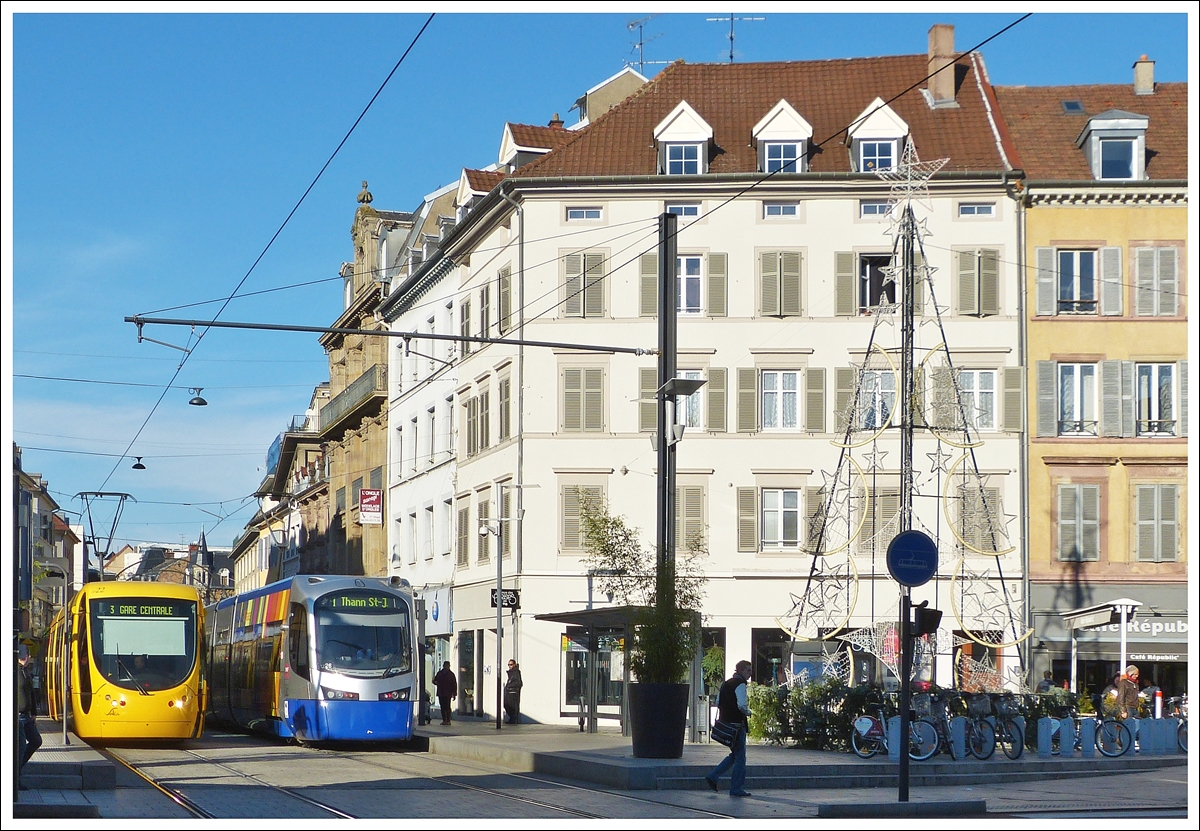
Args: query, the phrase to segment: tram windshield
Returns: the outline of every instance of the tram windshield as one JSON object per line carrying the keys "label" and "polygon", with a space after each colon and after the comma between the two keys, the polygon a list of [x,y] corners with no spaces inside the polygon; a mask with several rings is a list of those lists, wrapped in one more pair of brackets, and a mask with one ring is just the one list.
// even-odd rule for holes
{"label": "tram windshield", "polygon": [[317,643],[317,661],[320,670],[364,677],[387,677],[412,671],[412,638],[409,607],[401,596],[365,589],[352,589],[324,595],[314,602]]}
{"label": "tram windshield", "polygon": [[100,673],[112,684],[142,693],[172,688],[182,683],[192,671],[196,658],[197,603],[193,601],[152,597],[124,597],[95,600],[90,603],[90,624],[94,663]]}

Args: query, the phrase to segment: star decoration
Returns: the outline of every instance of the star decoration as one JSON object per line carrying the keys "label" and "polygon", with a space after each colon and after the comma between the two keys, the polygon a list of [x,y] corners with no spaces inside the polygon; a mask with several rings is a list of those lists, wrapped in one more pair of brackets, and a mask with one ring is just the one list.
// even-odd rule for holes
{"label": "star decoration", "polygon": [[864,463],[864,470],[868,472],[878,471],[884,469],[883,460],[888,454],[888,452],[879,450],[876,444],[873,443],[870,450],[863,454]]}
{"label": "star decoration", "polygon": [[[882,179],[891,183],[889,199],[899,205],[908,203],[915,200],[932,210],[929,201],[928,182],[950,159],[942,159],[921,163],[912,140],[907,139],[899,162],[894,168],[877,171],[877,175]],[[903,216],[907,211],[892,210],[888,216],[895,217]]]}

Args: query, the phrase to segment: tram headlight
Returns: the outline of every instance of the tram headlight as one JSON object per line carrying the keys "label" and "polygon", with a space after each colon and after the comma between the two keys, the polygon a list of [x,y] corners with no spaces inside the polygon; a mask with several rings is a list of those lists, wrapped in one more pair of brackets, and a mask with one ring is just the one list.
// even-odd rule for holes
{"label": "tram headlight", "polygon": [[355,692],[340,691],[322,687],[322,693],[325,700],[336,701],[358,700],[360,696]]}
{"label": "tram headlight", "polygon": [[396,701],[405,701],[409,700],[410,694],[410,688],[404,688],[379,694],[379,700]]}

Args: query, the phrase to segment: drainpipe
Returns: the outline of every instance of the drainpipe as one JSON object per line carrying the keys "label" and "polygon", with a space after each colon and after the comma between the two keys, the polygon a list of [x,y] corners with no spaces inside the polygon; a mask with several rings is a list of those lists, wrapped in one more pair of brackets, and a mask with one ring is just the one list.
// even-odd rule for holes
{"label": "drainpipe", "polygon": [[[514,576],[519,588],[523,562],[524,474],[523,464],[524,460],[524,343],[518,344],[517,376],[517,402],[518,406],[517,421],[516,512],[516,526],[514,558],[515,562]],[[520,337],[524,341],[525,306],[524,299],[524,262],[525,228],[523,206],[500,189],[498,194],[515,209],[519,223],[518,242],[518,326]],[[512,652],[514,660],[518,660],[519,628],[520,615],[514,615]]]}

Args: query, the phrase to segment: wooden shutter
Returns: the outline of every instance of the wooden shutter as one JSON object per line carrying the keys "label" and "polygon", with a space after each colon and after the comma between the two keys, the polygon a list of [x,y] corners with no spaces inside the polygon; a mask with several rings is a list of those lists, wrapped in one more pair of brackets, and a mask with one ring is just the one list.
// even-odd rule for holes
{"label": "wooden shutter", "polygon": [[1123,312],[1123,296],[1124,288],[1122,280],[1122,248],[1113,246],[1101,248],[1099,254],[1100,275],[1101,289],[1100,295],[1102,315],[1111,316],[1115,315],[1120,316]]}
{"label": "wooden shutter", "polygon": [[1074,485],[1060,485],[1058,489],[1058,537],[1059,561],[1079,561],[1083,559],[1078,545],[1078,513],[1079,509],[1078,486]]}
{"label": "wooden shutter", "polygon": [[982,489],[976,484],[961,489],[959,532],[963,539],[970,547],[983,552],[994,552],[1003,548],[1002,529],[1002,518],[1000,512],[1000,490],[995,487],[986,487]]}
{"label": "wooden shutter", "polygon": [[568,431],[578,431],[582,429],[582,409],[583,405],[582,370],[578,368],[563,369],[563,430]]}
{"label": "wooden shutter", "polygon": [[823,553],[828,547],[829,528],[825,527],[826,519],[825,506],[826,494],[823,488],[808,488],[805,492],[805,527],[807,535],[806,551],[816,554]]}
{"label": "wooden shutter", "polygon": [[1177,436],[1188,436],[1189,401],[1188,394],[1189,385],[1188,380],[1188,361],[1180,361],[1178,365],[1177,380],[1178,398],[1179,402],[1176,429]]}
{"label": "wooden shutter", "polygon": [[1119,394],[1120,398],[1121,430],[1120,435],[1124,437],[1132,437],[1136,435],[1136,393],[1135,364],[1130,361],[1121,361],[1121,366]]}
{"label": "wooden shutter", "polygon": [[677,552],[687,551],[690,541],[696,540],[702,547],[704,526],[703,515],[703,486],[695,485],[686,485],[676,487],[676,512],[675,547]]}
{"label": "wooden shutter", "polygon": [[824,433],[826,429],[825,382],[826,368],[809,367],[805,373],[805,428],[807,432]]}
{"label": "wooden shutter", "polygon": [[511,434],[511,378],[500,379],[499,386],[499,425],[500,431],[499,440],[503,441],[509,438]]}
{"label": "wooden shutter", "polygon": [[1083,558],[1090,561],[1095,561],[1099,559],[1099,501],[1100,489],[1099,485],[1081,485],[1080,490],[1080,501],[1081,551]]}
{"label": "wooden shutter", "polygon": [[584,317],[601,317],[604,313],[604,258],[602,254],[589,252],[584,255]]}
{"label": "wooden shutter", "polygon": [[886,551],[888,544],[898,531],[898,526],[892,522],[899,512],[900,496],[898,487],[868,488],[867,499],[864,508],[866,513],[860,536],[860,550],[871,548],[871,539],[875,538],[875,550]]}
{"label": "wooden shutter", "polygon": [[802,261],[800,252],[783,252],[780,256],[780,314],[786,316],[797,316],[802,314],[802,302],[801,281]]}
{"label": "wooden shutter", "polygon": [[1158,557],[1160,562],[1175,562],[1178,558],[1178,513],[1177,486],[1170,484],[1163,484],[1158,486],[1159,496],[1158,508],[1159,512],[1159,543]]}
{"label": "wooden shutter", "polygon": [[1137,559],[1141,561],[1154,561],[1158,558],[1156,550],[1158,538],[1157,516],[1158,502],[1158,488],[1153,485],[1139,485],[1136,489],[1137,535]]}
{"label": "wooden shutter", "polygon": [[479,401],[477,397],[471,397],[466,401],[467,437],[467,456],[469,457],[477,454],[479,450],[478,429],[478,409]]}
{"label": "wooden shutter", "polygon": [[837,432],[843,434],[848,430],[853,406],[857,383],[857,374],[854,367],[837,367],[835,371],[835,404],[836,426]]}
{"label": "wooden shutter", "polygon": [[1135,251],[1136,273],[1136,296],[1135,306],[1137,316],[1154,316],[1157,310],[1156,297],[1156,250],[1152,248],[1140,248]]}
{"label": "wooden shutter", "polygon": [[944,365],[934,367],[930,380],[932,387],[932,401],[931,424],[938,429],[952,431],[963,430],[965,426],[953,368]]}
{"label": "wooden shutter", "polygon": [[706,388],[706,409],[705,422],[708,432],[725,432],[727,428],[727,370],[723,368],[713,368],[709,367]]}
{"label": "wooden shutter", "polygon": [[469,563],[469,542],[470,534],[469,523],[470,515],[469,504],[462,502],[458,510],[457,516],[456,565],[465,568]]}
{"label": "wooden shutter", "polygon": [[738,532],[738,552],[757,552],[759,547],[758,542],[758,520],[757,489],[752,487],[738,487],[737,492]]}
{"label": "wooden shutter", "polygon": [[1118,437],[1122,435],[1121,378],[1121,361],[1100,361],[1101,399],[1099,434],[1106,437]]}
{"label": "wooden shutter", "polygon": [[583,256],[577,252],[563,256],[564,270],[564,291],[563,314],[570,317],[578,317],[583,315]]}
{"label": "wooden shutter", "polygon": [[1025,371],[1023,367],[1005,367],[1002,371],[1002,387],[1003,393],[1002,409],[1003,429],[1009,432],[1018,432],[1022,430],[1024,411],[1024,400],[1023,391]]}
{"label": "wooden shutter", "polygon": [[728,254],[723,253],[709,253],[707,260],[707,314],[711,317],[727,317]]}
{"label": "wooden shutter", "polygon": [[655,396],[657,389],[658,369],[653,367],[641,367],[639,371],[639,377],[638,428],[640,432],[649,432],[654,433],[657,429],[657,403]]}
{"label": "wooden shutter", "polygon": [[[508,559],[511,555],[511,543],[513,531],[512,527],[513,523],[506,521],[499,522],[500,530],[500,556]],[[511,518],[511,490],[507,488],[501,488],[499,497],[500,517],[503,521]]]}
{"label": "wooden shutter", "polygon": [[1178,250],[1172,246],[1157,249],[1157,264],[1158,268],[1157,293],[1158,304],[1157,313],[1166,316],[1173,316],[1177,314],[1178,302],[1178,281],[1177,270]]}
{"label": "wooden shutter", "polygon": [[585,543],[581,519],[581,507],[587,501],[600,499],[602,495],[601,488],[596,486],[566,486],[563,490],[562,537],[562,548],[568,550],[578,550],[583,548]]}
{"label": "wooden shutter", "polygon": [[996,315],[1000,314],[999,279],[999,251],[994,249],[981,249],[979,260],[979,314],[984,315]]}
{"label": "wooden shutter", "polygon": [[914,254],[913,306],[915,315],[919,316],[923,315],[924,311],[926,293],[926,284],[928,280],[928,275],[925,266],[925,257],[917,250]]}
{"label": "wooden shutter", "polygon": [[[465,338],[471,336],[470,325],[470,303],[468,299],[460,304],[460,335]],[[464,340],[461,343],[461,354],[465,356],[469,354],[472,346],[470,341]],[[430,363],[432,369],[433,363],[431,359]]]}
{"label": "wooden shutter", "polygon": [[1036,314],[1042,316],[1055,315],[1057,310],[1057,286],[1055,256],[1056,250],[1051,247],[1038,247],[1035,252],[1036,266]]}
{"label": "wooden shutter", "polygon": [[758,373],[756,368],[738,368],[737,373],[738,384],[737,395],[737,432],[754,432],[758,431],[757,386]]}
{"label": "wooden shutter", "polygon": [[977,254],[976,250],[956,251],[955,258],[957,275],[958,299],[957,314],[975,315],[979,313]]}
{"label": "wooden shutter", "polygon": [[1036,428],[1036,436],[1041,437],[1048,437],[1057,436],[1058,430],[1057,361],[1038,361],[1036,372],[1037,389],[1036,396],[1037,405]]}
{"label": "wooden shutter", "polygon": [[603,369],[599,367],[591,367],[583,369],[583,429],[587,431],[603,431]]}
{"label": "wooden shutter", "polygon": [[501,336],[511,330],[512,307],[511,278],[511,266],[506,266],[499,270],[498,281],[498,328]]}
{"label": "wooden shutter", "polygon": [[657,315],[658,269],[658,253],[647,253],[641,255],[639,263],[640,289],[639,296],[640,300],[639,307],[639,315],[653,317]]}
{"label": "wooden shutter", "polygon": [[855,256],[853,252],[835,252],[835,316],[852,316],[857,314],[856,280],[855,267]]}
{"label": "wooden shutter", "polygon": [[[488,535],[479,535],[477,553],[477,563],[486,563],[490,558],[490,534]],[[479,521],[490,519],[490,505],[485,495],[481,496],[477,503],[477,517]],[[484,524],[480,522],[481,527]]]}
{"label": "wooden shutter", "polygon": [[760,252],[760,316],[778,316],[780,312],[779,279],[779,263],[780,257],[778,252]]}
{"label": "wooden shutter", "polygon": [[479,436],[478,448],[481,451],[489,447],[490,439],[490,393],[485,390],[479,396],[478,428]]}

